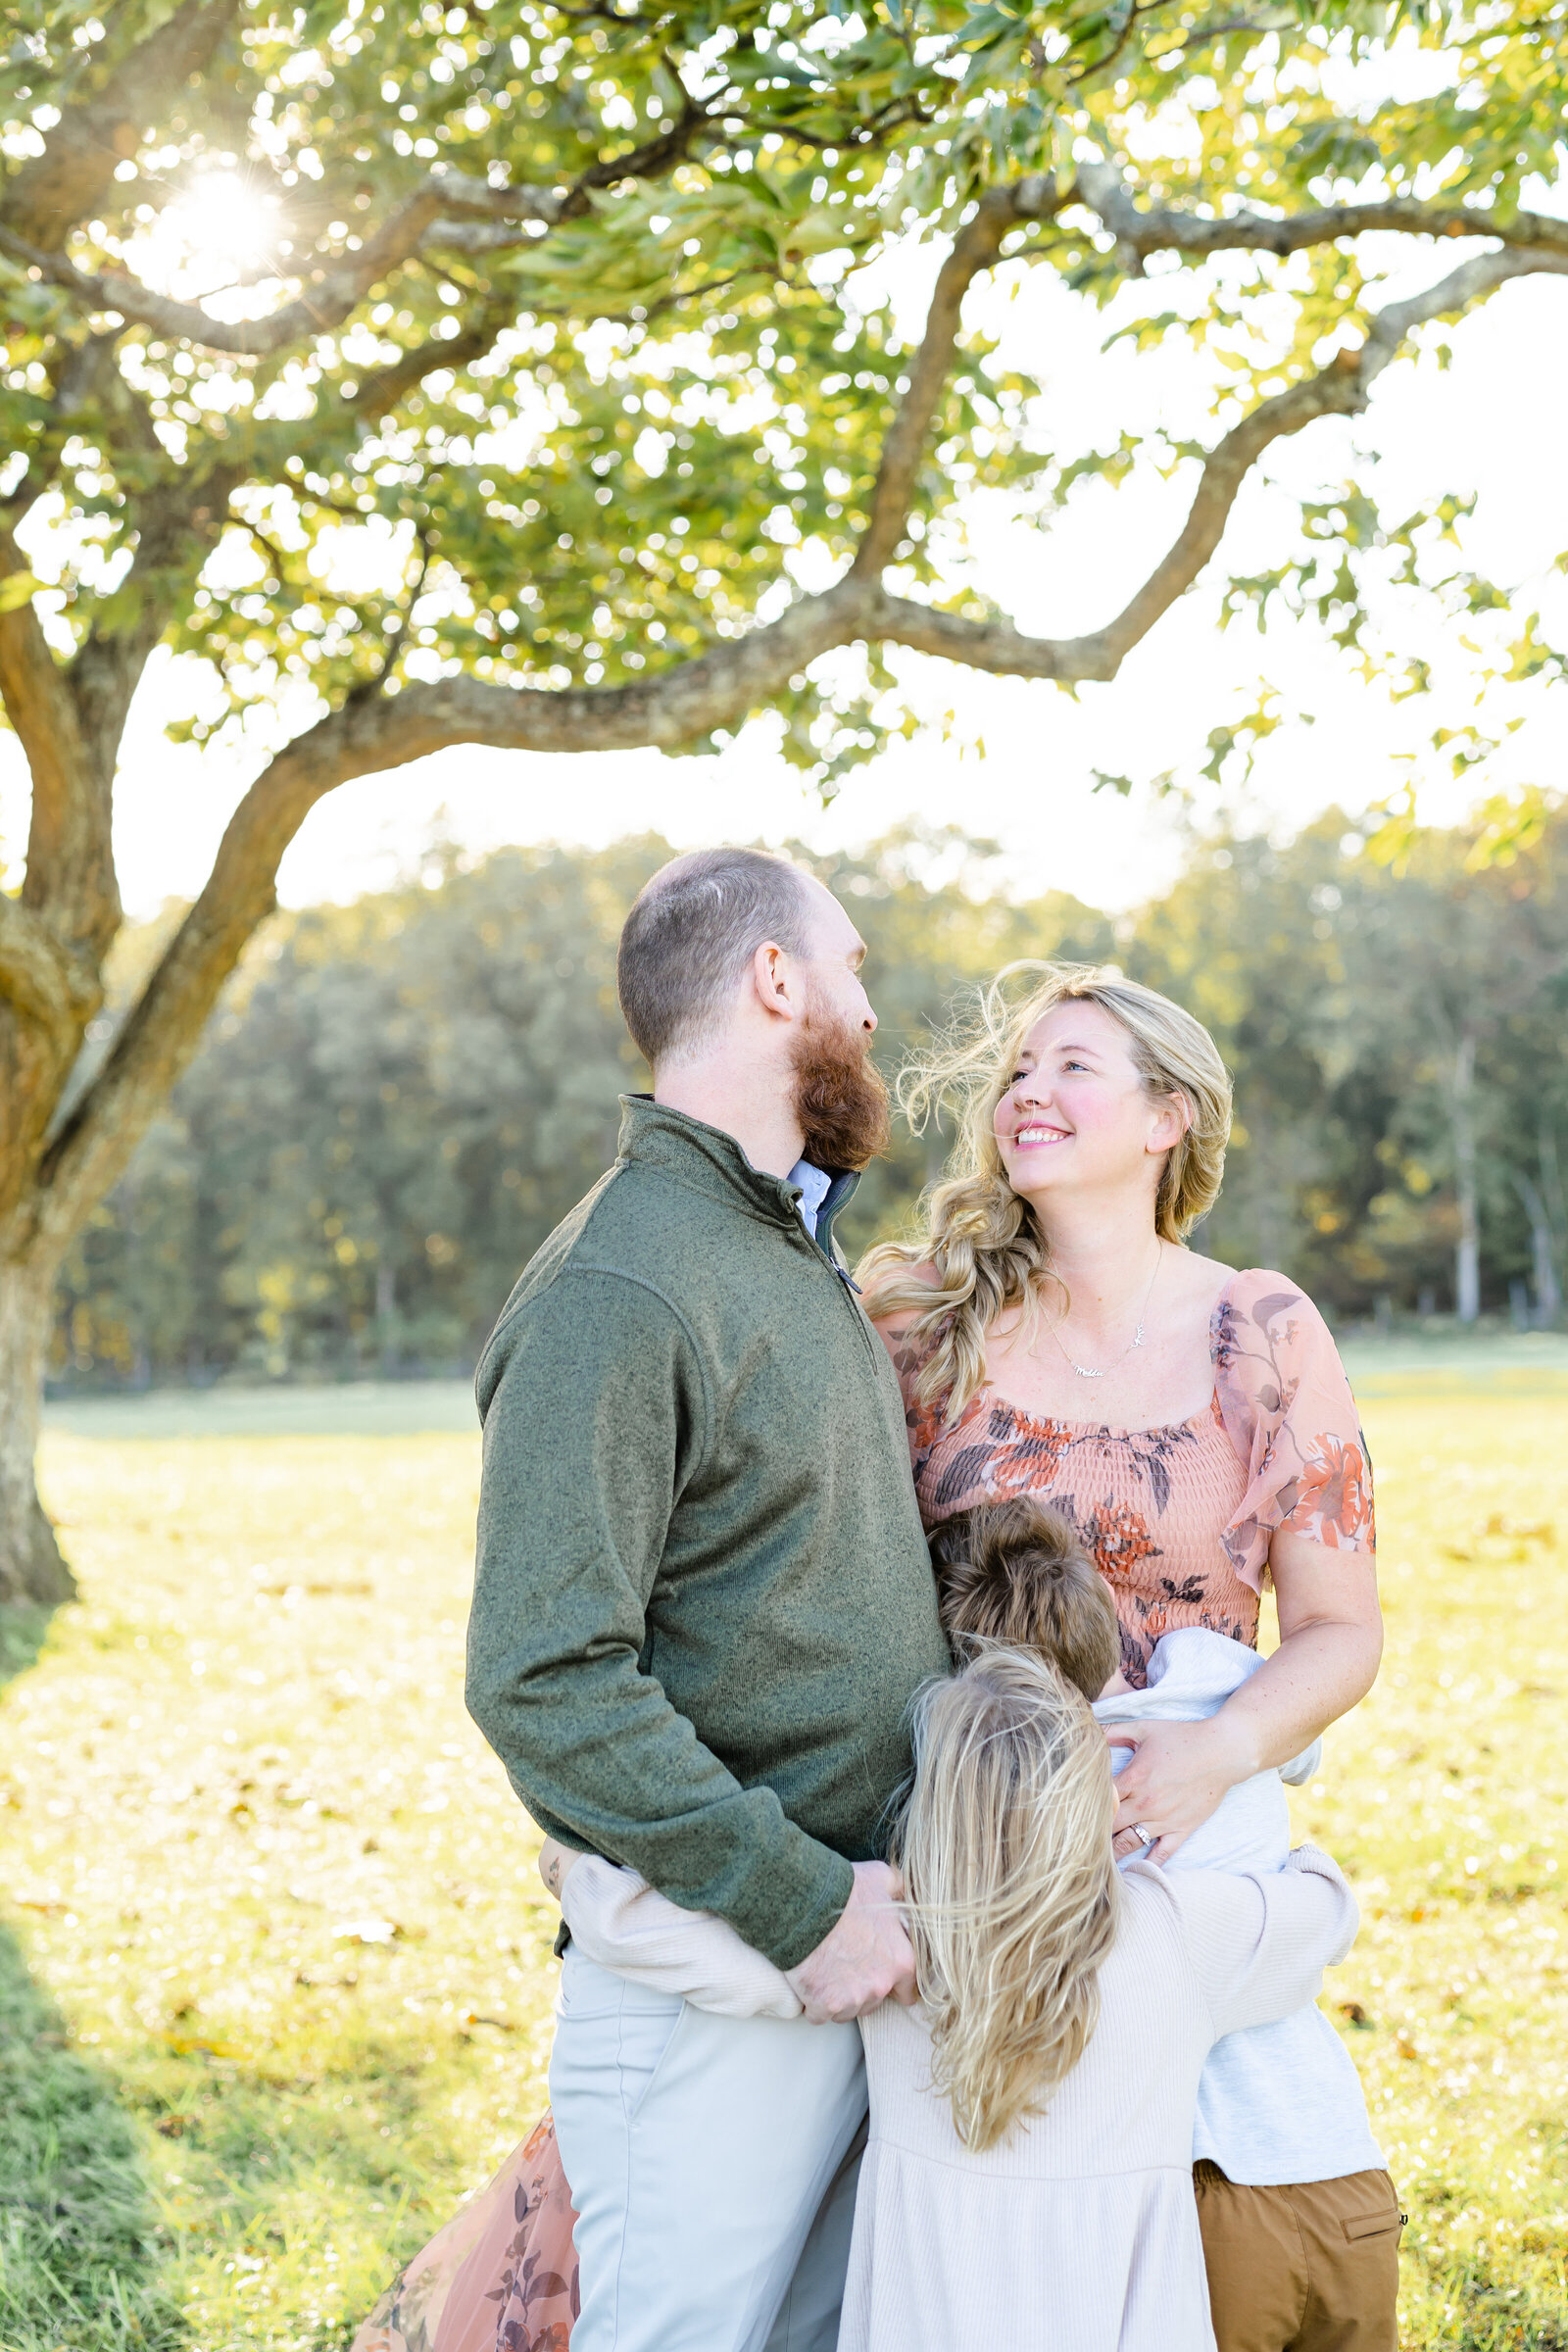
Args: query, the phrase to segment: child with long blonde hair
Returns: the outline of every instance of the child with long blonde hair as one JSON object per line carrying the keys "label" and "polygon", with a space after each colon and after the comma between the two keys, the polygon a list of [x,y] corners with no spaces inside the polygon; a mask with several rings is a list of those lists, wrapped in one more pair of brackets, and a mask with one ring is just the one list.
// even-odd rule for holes
{"label": "child with long blonde hair", "polygon": [[918,1963],[919,2011],[885,2005],[862,2022],[871,2095],[870,2142],[861,2170],[840,2352],[975,2352],[1023,2342],[1077,2352],[1211,2352],[1213,2340],[1191,2168],[1195,2109],[1202,2064],[1221,2035],[1281,2017],[1315,1996],[1324,1965],[1345,1955],[1356,1928],[1355,1903],[1329,1858],[1300,1847],[1282,1874],[1170,1874],[1139,1861],[1118,1872],[1110,1841],[1114,1802],[1109,1750],[1083,1692],[1039,1654],[983,1642],[952,1682],[929,1690],[917,1708],[914,1780],[894,1838]]}

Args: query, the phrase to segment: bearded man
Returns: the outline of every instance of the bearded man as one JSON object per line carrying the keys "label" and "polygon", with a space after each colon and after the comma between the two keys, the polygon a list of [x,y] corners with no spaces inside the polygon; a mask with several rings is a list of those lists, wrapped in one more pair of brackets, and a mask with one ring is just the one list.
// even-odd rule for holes
{"label": "bearded man", "polygon": [[676,858],[640,895],[620,938],[617,987],[630,1033],[653,1070],[653,1095],[625,1098],[617,1161],[537,1252],[508,1301],[478,1371],[485,1443],[467,1702],[535,1822],[564,1844],[625,1864],[681,1906],[719,1915],[793,1980],[803,2019],[724,2017],[620,1980],[566,1943],[550,2078],[560,2147],[574,2206],[582,2300],[571,2352],[832,2352],[866,2090],[856,2018],[887,1997],[913,1999],[912,1957],[877,1847],[881,1813],[909,1763],[905,1711],[917,1686],[950,1666],[909,1473],[901,1394],[833,1240],[833,1222],[887,1133],[887,1094],[868,1057],[875,1019],[859,976],[866,948],[834,897],[785,859],[722,848]]}

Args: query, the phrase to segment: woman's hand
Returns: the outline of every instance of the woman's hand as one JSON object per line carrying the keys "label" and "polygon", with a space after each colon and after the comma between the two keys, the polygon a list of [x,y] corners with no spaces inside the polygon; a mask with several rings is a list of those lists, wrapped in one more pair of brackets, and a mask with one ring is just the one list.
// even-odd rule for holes
{"label": "woman's hand", "polygon": [[1148,1859],[1163,1864],[1216,1808],[1229,1789],[1260,1769],[1247,1725],[1226,1720],[1227,1709],[1205,1721],[1191,1723],[1158,1722],[1108,1727],[1107,1743],[1135,1751],[1116,1780],[1115,1851],[1123,1857],[1153,1841]]}
{"label": "woman's hand", "polygon": [[[1278,1606],[1281,1645],[1231,1696],[1215,1716],[1200,1723],[1112,1727],[1109,1742],[1136,1751],[1117,1780],[1116,1849],[1122,1856],[1154,1840],[1151,1859],[1164,1863],[1214,1810],[1230,1788],[1258,1772],[1290,1761],[1363,1695],[1375,1680],[1383,1641],[1372,1556],[1325,1546],[1290,1531],[1278,1532],[1269,1554]],[[1131,1837],[1135,1825],[1149,1836]]]}

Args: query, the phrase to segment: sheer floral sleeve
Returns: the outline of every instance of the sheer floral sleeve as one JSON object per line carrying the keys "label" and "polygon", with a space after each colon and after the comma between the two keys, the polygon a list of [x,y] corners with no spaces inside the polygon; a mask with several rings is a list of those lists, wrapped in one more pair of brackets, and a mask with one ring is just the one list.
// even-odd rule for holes
{"label": "sheer floral sleeve", "polygon": [[1263,1590],[1273,1533],[1287,1528],[1330,1548],[1373,1552],[1375,1541],[1370,1460],[1347,1375],[1322,1316],[1295,1285],[1276,1273],[1254,1268],[1238,1276],[1220,1297],[1209,1328],[1218,1407],[1231,1441],[1248,1471],[1245,1493],[1221,1539],[1236,1575],[1256,1592]]}
{"label": "sheer floral sleeve", "polygon": [[876,1327],[890,1353],[904,1399],[912,1472],[918,1493],[933,1450],[946,1426],[945,1402],[940,1398],[930,1405],[922,1404],[915,1394],[919,1378],[940,1341],[940,1330],[917,1335],[915,1330],[919,1317],[912,1309],[878,1321]]}

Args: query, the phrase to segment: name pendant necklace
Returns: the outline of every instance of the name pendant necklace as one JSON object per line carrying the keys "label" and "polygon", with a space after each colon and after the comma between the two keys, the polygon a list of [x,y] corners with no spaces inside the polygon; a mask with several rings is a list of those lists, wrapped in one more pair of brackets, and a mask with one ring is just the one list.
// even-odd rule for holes
{"label": "name pendant necklace", "polygon": [[1073,1373],[1080,1378],[1092,1380],[1105,1377],[1125,1362],[1132,1352],[1145,1344],[1145,1323],[1153,1288],[1163,1263],[1163,1250],[1161,1247],[1146,1293],[1133,1339],[1119,1356],[1108,1366],[1100,1368],[1088,1367],[1076,1361],[1068,1352],[1059,1336],[1056,1326],[1051,1326],[1051,1335]]}

